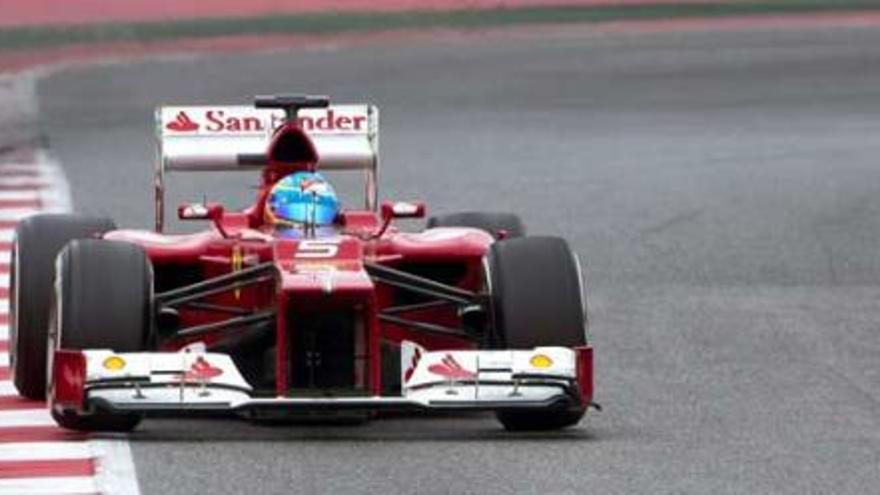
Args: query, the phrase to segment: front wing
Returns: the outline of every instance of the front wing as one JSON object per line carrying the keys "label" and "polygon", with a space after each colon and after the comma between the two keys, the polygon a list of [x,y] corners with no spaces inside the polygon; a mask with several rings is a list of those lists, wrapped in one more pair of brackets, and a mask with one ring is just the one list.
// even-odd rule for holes
{"label": "front wing", "polygon": [[152,415],[227,414],[256,415],[262,411],[285,412],[364,410],[485,410],[587,407],[592,396],[592,349],[588,347],[573,349],[558,347],[542,347],[529,350],[500,350],[428,351],[412,343],[403,342],[401,356],[401,396],[349,396],[257,397],[228,355],[190,350],[164,353],[114,353],[108,350],[56,351],[53,364],[52,407],[59,411],[72,410],[82,414],[98,411]]}

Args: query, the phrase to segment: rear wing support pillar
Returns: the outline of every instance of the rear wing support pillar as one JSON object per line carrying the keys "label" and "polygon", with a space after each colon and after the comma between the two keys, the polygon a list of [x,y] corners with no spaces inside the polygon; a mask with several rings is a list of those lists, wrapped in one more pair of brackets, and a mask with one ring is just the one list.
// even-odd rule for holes
{"label": "rear wing support pillar", "polygon": [[[160,233],[164,231],[164,211],[165,193],[164,179],[165,171],[164,156],[162,150],[162,140],[160,134],[157,140],[155,164],[154,165],[154,196],[155,232]],[[157,111],[157,119],[160,119],[159,115]]]}

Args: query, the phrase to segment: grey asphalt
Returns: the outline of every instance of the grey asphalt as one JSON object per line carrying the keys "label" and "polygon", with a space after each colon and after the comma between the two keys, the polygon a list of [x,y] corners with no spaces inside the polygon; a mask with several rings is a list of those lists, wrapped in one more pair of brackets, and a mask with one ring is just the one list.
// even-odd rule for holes
{"label": "grey asphalt", "polygon": [[[239,102],[256,93],[301,91],[331,94],[340,101],[372,100],[382,107],[383,195],[388,198],[424,198],[434,213],[468,209],[510,210],[522,214],[532,233],[565,235],[586,263],[596,359],[597,400],[605,407],[573,430],[554,434],[506,434],[487,416],[388,419],[357,427],[298,426],[268,427],[230,421],[148,421],[130,439],[144,494],[262,493],[874,493],[880,482],[880,31],[847,29],[673,34],[598,34],[585,27],[580,33],[395,42],[262,54],[192,57],[67,71],[45,79],[39,87],[43,129],[67,171],[78,210],[112,214],[122,225],[147,227],[151,222],[152,108],[162,102]],[[253,179],[245,174],[209,178],[175,175],[175,197],[247,199]]]}

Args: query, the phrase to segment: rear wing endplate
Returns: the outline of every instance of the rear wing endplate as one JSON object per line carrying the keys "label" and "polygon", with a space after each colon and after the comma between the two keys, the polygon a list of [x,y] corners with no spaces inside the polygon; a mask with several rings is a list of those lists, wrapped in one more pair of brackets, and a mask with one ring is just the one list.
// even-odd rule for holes
{"label": "rear wing endplate", "polygon": [[[280,109],[259,109],[252,106],[164,106],[156,110],[157,158],[155,173],[156,212],[156,230],[161,232],[164,221],[164,177],[167,171],[236,171],[262,169],[267,163],[266,153],[274,130],[284,123],[285,111]],[[379,155],[378,109],[372,105],[333,105],[326,108],[303,108],[298,113],[299,125],[312,140],[319,158],[317,170],[363,170],[365,174],[365,207],[375,211],[377,204],[377,179]]]}

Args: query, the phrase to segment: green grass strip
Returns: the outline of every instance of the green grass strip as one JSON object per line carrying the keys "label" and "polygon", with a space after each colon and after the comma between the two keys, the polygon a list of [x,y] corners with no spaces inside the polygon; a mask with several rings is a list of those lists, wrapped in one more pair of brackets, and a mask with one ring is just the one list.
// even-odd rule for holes
{"label": "green grass strip", "polygon": [[404,29],[448,28],[468,30],[535,24],[566,24],[648,19],[808,13],[880,11],[880,0],[777,0],[773,1],[706,4],[688,4],[503,8],[488,10],[420,11],[384,13],[351,12],[304,14],[289,14],[244,18],[195,19],[160,22],[127,23],[91,25],[0,28],[0,51],[55,47],[73,44],[164,41],[180,38],[199,38],[259,34],[291,34],[326,35]]}

